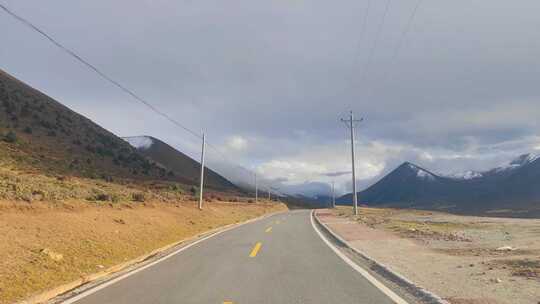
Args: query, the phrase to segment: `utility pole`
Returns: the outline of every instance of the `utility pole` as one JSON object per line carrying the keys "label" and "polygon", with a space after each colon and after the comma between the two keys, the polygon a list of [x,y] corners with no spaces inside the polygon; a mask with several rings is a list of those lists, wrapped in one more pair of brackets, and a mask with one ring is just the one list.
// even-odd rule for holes
{"label": "utility pole", "polygon": [[333,180],[332,183],[332,208],[335,208],[335,184]]}
{"label": "utility pole", "polygon": [[205,151],[205,135],[203,132],[202,137],[202,143],[201,162],[200,182],[199,195],[199,209],[202,210],[203,196],[204,177],[204,173]]}
{"label": "utility pole", "polygon": [[268,188],[268,200],[271,200],[271,197],[270,188]]}
{"label": "utility pole", "polygon": [[351,149],[352,169],[352,176],[353,198],[353,211],[354,215],[358,215],[357,204],[357,192],[356,187],[355,152],[355,135],[354,131],[356,122],[360,122],[364,119],[356,120],[354,119],[354,115],[352,111],[350,111],[350,119],[341,119],[341,121],[345,123],[350,130]]}
{"label": "utility pole", "polygon": [[259,201],[258,200],[258,187],[257,174],[255,171],[254,175],[255,179],[255,202]]}

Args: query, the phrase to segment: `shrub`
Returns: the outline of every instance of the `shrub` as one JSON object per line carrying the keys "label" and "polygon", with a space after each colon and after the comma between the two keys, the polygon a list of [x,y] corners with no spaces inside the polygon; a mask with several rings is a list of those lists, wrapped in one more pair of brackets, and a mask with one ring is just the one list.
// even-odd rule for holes
{"label": "shrub", "polygon": [[32,128],[28,126],[24,128],[24,132],[28,134],[32,134],[33,132]]}
{"label": "shrub", "polygon": [[194,196],[196,196],[198,193],[198,187],[194,186],[193,185],[190,189],[191,194]]}
{"label": "shrub", "polygon": [[181,188],[178,184],[174,184],[170,186],[170,190],[173,191],[182,193],[183,192]]}
{"label": "shrub", "polygon": [[102,174],[102,179],[106,181],[107,182],[112,182],[114,181],[112,176],[104,174]]}
{"label": "shrub", "polygon": [[17,136],[15,132],[11,131],[10,131],[5,135],[4,140],[9,143],[15,143],[17,140]]}
{"label": "shrub", "polygon": [[111,196],[105,193],[100,193],[102,194],[98,194],[94,196],[94,200],[97,201],[109,201],[111,200]]}
{"label": "shrub", "polygon": [[144,193],[133,193],[132,196],[132,200],[136,202],[144,202],[146,198],[145,197]]}

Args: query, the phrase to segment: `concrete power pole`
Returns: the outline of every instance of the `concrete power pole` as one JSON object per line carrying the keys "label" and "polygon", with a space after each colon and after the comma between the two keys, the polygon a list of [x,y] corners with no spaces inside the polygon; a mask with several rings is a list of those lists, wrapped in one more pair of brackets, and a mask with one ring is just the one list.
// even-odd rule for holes
{"label": "concrete power pole", "polygon": [[335,208],[335,184],[333,180],[332,183],[332,208]]}
{"label": "concrete power pole", "polygon": [[354,131],[356,122],[360,122],[364,119],[356,120],[355,121],[353,113],[351,110],[349,119],[341,119],[341,121],[345,123],[350,130],[351,150],[352,167],[352,171],[353,203],[353,211],[354,215],[358,215],[357,202],[356,178],[355,161],[355,135]]}
{"label": "concrete power pole", "polygon": [[199,195],[199,209],[202,210],[203,196],[204,176],[204,171],[205,165],[204,167],[205,157],[205,135],[203,132],[202,137],[202,143],[201,162],[200,182]]}
{"label": "concrete power pole", "polygon": [[258,187],[257,174],[255,171],[254,175],[255,179],[255,202],[259,201],[258,200]]}

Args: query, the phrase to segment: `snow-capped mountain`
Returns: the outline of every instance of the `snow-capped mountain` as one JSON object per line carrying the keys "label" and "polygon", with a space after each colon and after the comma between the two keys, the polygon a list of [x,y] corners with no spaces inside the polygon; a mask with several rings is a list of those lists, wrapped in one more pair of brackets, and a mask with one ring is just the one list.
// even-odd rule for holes
{"label": "snow-capped mountain", "polygon": [[540,158],[540,155],[536,154],[530,153],[529,154],[525,154],[521,155],[515,159],[504,165],[500,167],[496,168],[490,171],[500,172],[512,170],[525,166],[532,163],[536,161]]}
{"label": "snow-capped mountain", "polygon": [[[511,209],[540,210],[540,155],[534,154],[524,154],[504,165],[484,172],[469,171],[449,176],[435,174],[419,166],[406,162],[385,176],[376,183],[358,194],[360,202],[376,205],[381,204],[399,206],[410,206],[426,208],[437,208],[444,206],[460,212],[481,212],[493,209]],[[339,203],[350,203],[352,195],[348,194],[337,199]]]}

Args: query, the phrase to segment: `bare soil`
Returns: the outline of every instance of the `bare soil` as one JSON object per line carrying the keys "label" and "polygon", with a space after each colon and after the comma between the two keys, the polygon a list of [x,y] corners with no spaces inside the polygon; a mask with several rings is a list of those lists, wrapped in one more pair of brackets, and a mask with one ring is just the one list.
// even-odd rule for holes
{"label": "bare soil", "polygon": [[80,279],[118,264],[141,256],[161,247],[218,227],[242,221],[268,213],[286,209],[286,205],[275,203],[256,203],[214,202],[206,203],[204,211],[199,211],[195,203],[190,201],[175,203],[156,202],[134,203],[105,203],[99,204],[80,201],[74,201],[55,204],[36,202],[26,204],[0,201],[0,303],[11,303],[75,280]]}
{"label": "bare soil", "polygon": [[354,217],[350,207],[339,207],[332,210],[321,212],[321,220],[325,221],[332,229],[346,239],[355,247],[421,286],[437,294],[454,304],[470,303],[481,304],[540,304],[540,219],[495,218],[454,215],[440,212],[425,211],[369,208],[360,208],[360,216]]}

